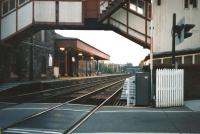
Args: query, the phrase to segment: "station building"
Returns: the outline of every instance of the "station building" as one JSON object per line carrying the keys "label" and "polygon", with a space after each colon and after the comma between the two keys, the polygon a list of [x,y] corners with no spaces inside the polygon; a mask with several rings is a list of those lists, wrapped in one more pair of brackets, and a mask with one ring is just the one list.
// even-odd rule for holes
{"label": "station building", "polygon": [[[153,61],[154,69],[161,68],[175,68],[172,65],[172,33],[173,17],[173,13],[176,13],[176,25],[187,24],[193,24],[196,26],[189,31],[192,35],[192,36],[181,41],[178,37],[178,35],[176,35],[175,57],[178,69],[184,69],[185,75],[184,74],[185,79],[184,81],[185,89],[185,94],[187,98],[193,97],[200,98],[200,83],[199,85],[200,73],[200,20],[199,16],[200,10],[200,0],[154,0],[153,11],[153,24],[154,28],[153,33]],[[144,66],[149,67],[149,56],[147,56],[144,61]]]}
{"label": "station building", "polygon": [[52,30],[43,30],[24,40],[16,43],[10,44],[6,44],[0,45],[0,82],[10,82],[21,81],[36,80],[40,80],[55,79],[55,68],[57,68],[59,72],[57,72],[57,77],[64,77],[83,76],[81,77],[90,76],[95,76],[98,71],[98,64],[99,60],[109,60],[110,56],[101,51],[82,41],[78,39],[74,38],[66,38],[61,36],[57,34]]}
{"label": "station building", "polygon": [[109,60],[110,58],[110,56],[99,50],[79,39],[75,38],[61,38],[57,37],[55,41],[55,45],[56,45],[54,65],[55,67],[59,67],[59,75],[62,76],[83,76],[81,77],[88,76],[92,76],[96,75],[99,69],[99,60]]}
{"label": "station building", "polygon": [[[176,35],[176,61],[180,67],[194,67],[200,64],[200,54],[199,56],[200,48],[200,20],[198,16],[199,16],[200,10],[200,1],[198,0],[166,0],[168,1],[162,0],[154,0],[153,11],[153,24],[154,28],[153,33],[153,45],[154,63],[156,67],[157,65],[164,66],[170,66],[172,62],[172,31],[173,17],[173,13],[176,13],[176,25],[187,24],[193,24],[196,26],[195,27],[191,29],[190,33],[193,33],[191,37],[187,38],[182,41],[180,41]],[[146,60],[146,61],[149,59],[147,56]]]}

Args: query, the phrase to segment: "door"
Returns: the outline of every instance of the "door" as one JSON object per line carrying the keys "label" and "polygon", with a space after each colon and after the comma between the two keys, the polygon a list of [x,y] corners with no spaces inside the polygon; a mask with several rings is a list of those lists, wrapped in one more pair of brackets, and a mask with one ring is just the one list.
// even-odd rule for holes
{"label": "door", "polygon": [[98,18],[99,12],[99,0],[87,0],[83,1],[86,3],[84,3],[85,7],[85,18]]}

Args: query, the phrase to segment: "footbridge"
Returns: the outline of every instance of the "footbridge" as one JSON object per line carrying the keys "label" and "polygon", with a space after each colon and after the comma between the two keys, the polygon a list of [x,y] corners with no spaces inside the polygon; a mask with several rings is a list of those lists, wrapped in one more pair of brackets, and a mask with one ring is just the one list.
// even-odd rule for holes
{"label": "footbridge", "polygon": [[67,30],[71,29],[76,30],[112,30],[121,35],[137,43],[145,48],[150,48],[150,44],[151,40],[150,33],[151,7],[150,0],[1,0],[1,22],[0,20],[1,29],[0,36],[1,42],[9,44],[15,43],[21,41],[26,38],[37,32],[37,31],[49,29],[63,29]]}

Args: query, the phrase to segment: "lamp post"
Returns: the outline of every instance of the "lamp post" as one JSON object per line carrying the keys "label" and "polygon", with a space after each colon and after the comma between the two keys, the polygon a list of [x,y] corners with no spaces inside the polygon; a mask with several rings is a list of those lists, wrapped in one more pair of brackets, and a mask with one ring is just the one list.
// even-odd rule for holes
{"label": "lamp post", "polygon": [[92,56],[90,57],[91,61],[91,76],[94,76],[94,64],[93,66],[94,57]]}
{"label": "lamp post", "polygon": [[83,58],[83,54],[82,53],[78,53],[78,56],[82,57],[81,58],[82,70],[82,77],[84,77],[84,72],[83,74],[84,70]]}
{"label": "lamp post", "polygon": [[62,47],[59,48],[62,53],[61,57],[62,56],[63,56],[64,53],[64,69],[63,72],[64,70],[63,74],[64,76],[68,76],[68,73],[67,68],[68,70],[67,65],[67,52],[66,48]]}

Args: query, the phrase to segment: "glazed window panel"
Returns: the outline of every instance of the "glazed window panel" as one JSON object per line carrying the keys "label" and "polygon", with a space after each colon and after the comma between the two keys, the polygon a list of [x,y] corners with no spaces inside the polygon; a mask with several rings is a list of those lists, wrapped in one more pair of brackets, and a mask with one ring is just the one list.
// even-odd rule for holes
{"label": "glazed window panel", "polygon": [[198,0],[184,0],[184,8],[186,9],[190,8],[190,5],[192,5],[192,8],[198,8]]}
{"label": "glazed window panel", "polygon": [[180,65],[182,64],[182,57],[176,57],[175,59],[179,66]]}
{"label": "glazed window panel", "polygon": [[192,2],[193,8],[197,8],[198,6],[198,0],[192,0]]}
{"label": "glazed window panel", "polygon": [[2,16],[10,12],[16,8],[16,0],[4,0],[2,3]]}
{"label": "glazed window panel", "polygon": [[10,0],[9,6],[10,4],[10,10],[11,10],[15,9],[16,5],[16,1],[14,0]]}
{"label": "glazed window panel", "polygon": [[192,56],[185,56],[184,59],[184,64],[187,65],[191,65],[192,63]]}
{"label": "glazed window panel", "polygon": [[7,13],[8,13],[9,10],[8,1],[3,1],[2,6],[2,13],[3,15]]}
{"label": "glazed window panel", "polygon": [[20,5],[21,5],[29,1],[30,0],[19,0],[18,3]]}
{"label": "glazed window panel", "polygon": [[161,65],[161,59],[155,59],[154,61],[153,59],[153,64],[156,65]]}
{"label": "glazed window panel", "polygon": [[145,3],[143,0],[130,0],[130,3],[129,8],[134,11],[135,11],[140,14],[144,15],[144,11]]}
{"label": "glazed window panel", "polygon": [[187,8],[185,9],[189,8],[189,0],[184,0],[184,8]]}
{"label": "glazed window panel", "polygon": [[166,65],[171,65],[172,63],[172,59],[170,58],[166,58],[163,60],[163,64]]}
{"label": "glazed window panel", "polygon": [[137,5],[138,0],[130,0],[130,3],[136,5]]}
{"label": "glazed window panel", "polygon": [[195,64],[200,64],[200,55],[195,55]]}
{"label": "glazed window panel", "polygon": [[130,7],[129,8],[134,11],[138,10],[137,9],[137,0],[130,0]]}

